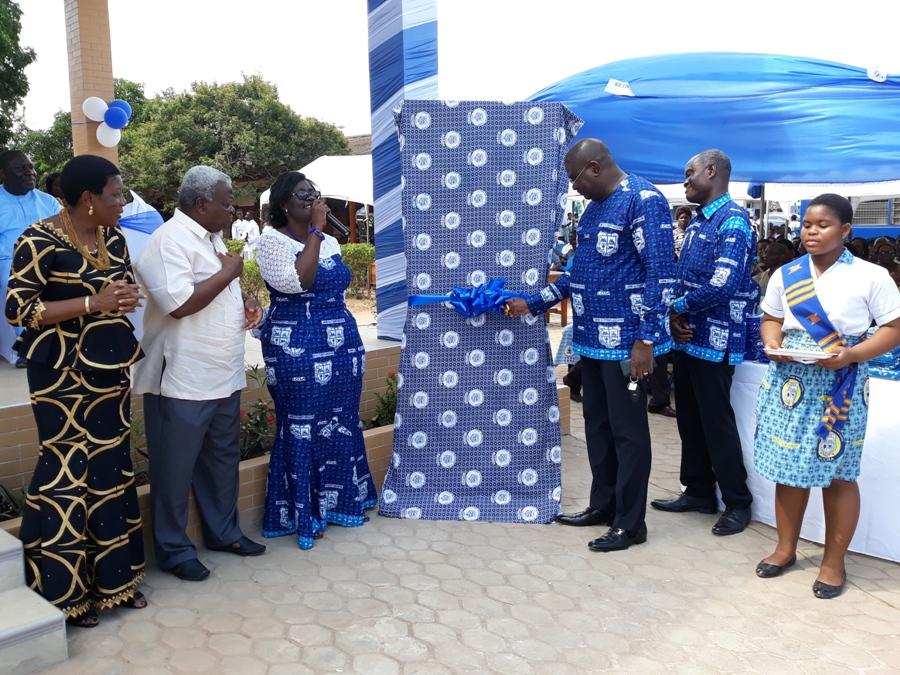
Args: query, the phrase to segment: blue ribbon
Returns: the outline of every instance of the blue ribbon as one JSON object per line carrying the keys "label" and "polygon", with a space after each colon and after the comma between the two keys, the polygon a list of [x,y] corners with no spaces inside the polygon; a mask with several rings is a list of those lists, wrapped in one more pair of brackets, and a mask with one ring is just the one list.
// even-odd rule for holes
{"label": "blue ribbon", "polygon": [[473,318],[490,311],[499,314],[503,314],[503,307],[509,299],[516,298],[528,299],[528,295],[503,289],[506,282],[505,278],[499,277],[491,280],[482,285],[472,288],[455,287],[448,295],[411,295],[407,301],[410,306],[448,302],[462,317]]}

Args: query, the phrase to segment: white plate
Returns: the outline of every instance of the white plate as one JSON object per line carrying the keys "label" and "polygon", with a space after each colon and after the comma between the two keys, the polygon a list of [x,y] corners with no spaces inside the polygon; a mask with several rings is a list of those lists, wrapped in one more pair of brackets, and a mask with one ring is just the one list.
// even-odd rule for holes
{"label": "white plate", "polygon": [[767,349],[764,351],[769,355],[786,357],[798,362],[805,363],[812,363],[823,360],[834,358],[837,354],[824,352],[819,350],[803,350],[782,348],[778,349]]}

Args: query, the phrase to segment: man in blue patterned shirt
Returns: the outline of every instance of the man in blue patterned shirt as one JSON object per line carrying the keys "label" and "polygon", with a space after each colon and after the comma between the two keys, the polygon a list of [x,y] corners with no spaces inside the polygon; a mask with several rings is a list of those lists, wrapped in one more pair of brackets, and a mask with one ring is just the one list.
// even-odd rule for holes
{"label": "man in blue patterned shirt", "polygon": [[582,512],[558,517],[560,523],[577,526],[612,525],[604,535],[588,544],[593,551],[616,551],[646,541],[645,515],[651,455],[651,442],[647,414],[646,378],[654,371],[654,357],[667,353],[672,345],[666,320],[674,282],[674,255],[672,226],[668,203],[658,190],[646,180],[619,169],[605,144],[593,138],[576,143],[566,156],[565,167],[575,190],[592,201],[577,224],[577,246],[571,271],[530,298],[509,301],[511,315],[541,315],[552,306],[570,297],[574,312],[573,349],[581,357],[583,407],[589,459],[593,477],[589,507]]}
{"label": "man in blue patterned shirt", "polygon": [[675,499],[653,501],[652,506],[662,511],[715,513],[719,510],[714,487],[718,482],[726,509],[711,530],[716,535],[730,535],[743,531],[750,520],[751,495],[747,487],[741,444],[729,398],[734,366],[744,360],[745,320],[758,295],[758,288],[751,276],[756,240],[747,212],[732,200],[727,192],[731,170],[730,159],[720,150],[707,150],[693,157],[686,166],[684,183],[687,200],[700,206],[688,228],[677,269],[676,298],[671,307],[671,330],[675,342],[673,356],[675,396],[679,432],[682,442],[680,481],[685,487],[684,493]]}

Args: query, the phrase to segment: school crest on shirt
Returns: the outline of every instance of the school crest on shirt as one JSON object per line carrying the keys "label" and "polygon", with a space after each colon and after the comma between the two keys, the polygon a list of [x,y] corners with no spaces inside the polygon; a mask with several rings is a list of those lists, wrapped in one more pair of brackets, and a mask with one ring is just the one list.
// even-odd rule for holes
{"label": "school crest on shirt", "polygon": [[728,343],[729,333],[728,329],[717,326],[710,326],[709,337],[709,344],[715,349],[719,351],[725,351]]}
{"label": "school crest on shirt", "polygon": [[634,245],[636,249],[639,253],[642,252],[645,247],[645,241],[644,232],[642,227],[638,227],[633,229],[632,233],[632,237]]}
{"label": "school crest on shirt", "polygon": [[344,326],[326,326],[326,332],[327,342],[328,346],[335,350],[344,344]]}
{"label": "school crest on shirt", "polygon": [[731,273],[731,269],[727,267],[717,267],[714,271],[713,275],[710,281],[710,285],[717,287],[723,287],[726,283]]}
{"label": "school crest on shirt", "polygon": [[786,409],[793,409],[800,403],[803,397],[804,389],[801,381],[794,377],[789,377],[784,382],[781,388],[781,400]]}
{"label": "school crest on shirt", "polygon": [[571,300],[574,312],[578,316],[582,316],[585,310],[582,295],[579,293],[571,293]]}
{"label": "school crest on shirt", "polygon": [[320,362],[314,362],[314,377],[316,382],[321,385],[327,384],[331,380],[332,374],[332,360]]}
{"label": "school crest on shirt", "polygon": [[603,256],[608,257],[617,252],[619,244],[619,237],[618,233],[612,232],[601,231],[598,232],[597,237],[596,250]]}
{"label": "school crest on shirt", "polygon": [[818,448],[818,456],[821,461],[834,461],[842,455],[844,448],[844,440],[840,433],[835,431],[830,431],[827,437],[819,441]]}
{"label": "school crest on shirt", "polygon": [[608,349],[612,349],[620,345],[621,341],[621,328],[618,326],[614,326],[598,325],[598,339],[601,344]]}
{"label": "school crest on shirt", "polygon": [[744,309],[747,303],[746,301],[739,301],[733,300],[729,302],[730,310],[730,317],[733,322],[738,323],[743,323],[744,319]]}
{"label": "school crest on shirt", "polygon": [[334,268],[336,264],[332,257],[326,258],[319,258],[319,264],[322,268],[326,270],[330,270]]}
{"label": "school crest on shirt", "polygon": [[643,298],[642,294],[631,294],[629,297],[631,309],[633,313],[639,316],[643,314],[644,309],[643,302]]}

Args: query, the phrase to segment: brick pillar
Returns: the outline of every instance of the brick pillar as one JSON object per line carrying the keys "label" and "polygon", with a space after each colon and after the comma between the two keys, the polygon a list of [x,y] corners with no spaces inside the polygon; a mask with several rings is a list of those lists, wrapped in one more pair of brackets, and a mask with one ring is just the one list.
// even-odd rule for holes
{"label": "brick pillar", "polygon": [[73,145],[75,155],[92,154],[103,156],[114,162],[118,161],[117,148],[105,148],[96,140],[97,123],[86,119],[82,110],[83,101],[90,96],[97,96],[108,102],[114,98],[114,86],[112,70],[110,32],[107,0],[65,0],[65,15],[68,53]]}

